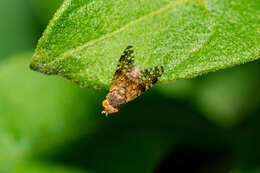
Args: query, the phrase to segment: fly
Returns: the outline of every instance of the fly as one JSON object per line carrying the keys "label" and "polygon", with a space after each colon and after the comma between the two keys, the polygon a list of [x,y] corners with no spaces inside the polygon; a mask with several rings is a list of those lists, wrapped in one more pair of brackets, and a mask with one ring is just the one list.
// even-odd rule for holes
{"label": "fly", "polygon": [[104,111],[102,111],[102,114],[106,114],[107,117],[109,113],[110,114],[117,113],[120,106],[126,103],[131,101],[140,95],[145,91],[152,87],[152,85],[156,83],[163,73],[165,68],[161,67],[163,66],[146,69],[144,71],[140,71],[139,67],[134,66],[134,52],[132,46],[128,46],[124,51],[122,56],[120,58],[118,66],[116,71],[113,77],[111,86],[108,94],[102,104],[104,108]]}

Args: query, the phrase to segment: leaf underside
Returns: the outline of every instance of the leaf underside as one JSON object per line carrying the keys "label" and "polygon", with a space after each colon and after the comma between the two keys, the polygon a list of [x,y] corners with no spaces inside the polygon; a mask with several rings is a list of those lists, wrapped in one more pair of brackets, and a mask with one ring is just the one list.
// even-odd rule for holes
{"label": "leaf underside", "polygon": [[31,62],[30,67],[35,70],[47,74],[57,74],[73,81],[84,87],[108,88],[122,52],[129,45],[133,45],[135,52],[135,65],[142,69],[149,68],[156,66],[163,66],[165,70],[160,82],[174,81],[180,79],[185,79],[192,78],[205,73],[225,68],[255,60],[259,58],[260,43],[259,20],[257,16],[257,12],[260,6],[257,0],[177,0],[162,0],[158,1],[152,0],[135,0],[131,1],[123,0],[65,0],[61,7],[54,16],[39,42],[36,50]]}

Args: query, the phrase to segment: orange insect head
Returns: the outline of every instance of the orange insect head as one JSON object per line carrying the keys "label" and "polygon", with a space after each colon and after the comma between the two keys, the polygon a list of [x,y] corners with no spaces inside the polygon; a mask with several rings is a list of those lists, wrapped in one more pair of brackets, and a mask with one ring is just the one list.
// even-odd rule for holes
{"label": "orange insect head", "polygon": [[103,100],[102,105],[105,109],[108,105],[108,104],[107,100]]}

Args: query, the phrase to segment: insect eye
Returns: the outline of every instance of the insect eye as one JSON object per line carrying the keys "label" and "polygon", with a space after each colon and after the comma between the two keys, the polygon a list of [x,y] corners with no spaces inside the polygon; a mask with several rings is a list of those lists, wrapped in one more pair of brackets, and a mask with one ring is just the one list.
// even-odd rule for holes
{"label": "insect eye", "polygon": [[107,100],[103,100],[102,105],[104,106],[102,107],[107,107],[108,105]]}

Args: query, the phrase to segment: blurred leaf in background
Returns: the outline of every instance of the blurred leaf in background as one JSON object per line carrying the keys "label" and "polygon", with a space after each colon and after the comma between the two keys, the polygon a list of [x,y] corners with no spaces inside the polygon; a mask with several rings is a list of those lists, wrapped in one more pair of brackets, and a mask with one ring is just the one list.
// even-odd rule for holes
{"label": "blurred leaf in background", "polygon": [[29,70],[28,66],[29,58],[32,54],[28,53],[15,56],[2,61],[0,65],[0,83],[1,87],[0,94],[0,108],[1,112],[0,121],[0,134],[1,138],[0,142],[1,148],[0,166],[2,170],[9,165],[10,169],[15,169],[16,165],[25,160],[28,155],[31,155],[32,150],[38,150],[50,147],[54,143],[67,140],[67,138],[74,138],[83,133],[91,132],[92,125],[91,123],[96,117],[92,106],[99,93],[88,90],[82,90],[77,86],[67,81],[61,79],[40,75]]}
{"label": "blurred leaf in background", "polygon": [[48,24],[54,13],[59,7],[62,4],[63,0],[27,0],[28,7],[30,7],[34,18],[34,22],[38,22],[35,24],[39,24],[41,26],[42,30],[45,29],[46,25]]}
{"label": "blurred leaf in background", "polygon": [[260,63],[259,61],[251,63],[245,65],[219,72],[218,74],[211,74],[207,76],[201,76],[197,82],[199,87],[195,93],[194,101],[198,106],[201,110],[203,114],[211,120],[223,125],[229,126],[233,126],[239,124],[249,115],[253,112],[259,107],[260,95],[259,89],[260,87],[260,81],[258,75],[260,72]]}
{"label": "blurred leaf in background", "polygon": [[0,45],[0,60],[14,54],[15,53],[21,51],[32,51],[36,44],[43,31],[51,18],[53,14],[59,6],[63,0],[30,0],[26,1],[16,0],[2,0],[0,3],[0,17],[1,21],[0,28],[0,36],[1,40]]}
{"label": "blurred leaf in background", "polygon": [[[63,165],[56,165],[51,163],[45,162],[47,163],[31,162],[25,162],[21,164],[16,166],[16,168],[11,172],[18,173],[47,173],[45,172],[52,173],[91,173],[90,171],[86,171],[71,167]],[[10,172],[10,171],[3,169],[3,171],[0,167],[0,171],[7,173]]]}
{"label": "blurred leaf in background", "polygon": [[32,38],[33,38],[32,34],[33,30],[32,28],[33,22],[29,19],[31,18],[31,14],[23,0],[1,0],[0,3],[0,17],[1,21],[0,28],[0,39],[1,37],[0,46],[0,60],[19,51],[31,49],[33,48]]}
{"label": "blurred leaf in background", "polygon": [[[60,152],[53,153],[43,149],[38,155],[48,160],[53,158],[54,162],[71,164],[99,172],[113,173],[130,172],[144,172],[146,173],[153,172],[157,169],[163,158],[169,155],[169,151],[176,151],[182,148],[202,148],[206,150],[211,150],[226,151],[232,144],[232,130],[228,129],[223,129],[211,123],[199,115],[195,109],[181,102],[163,97],[157,94],[148,93],[143,97],[127,105],[128,108],[122,109],[118,116],[110,117],[108,121],[104,121],[100,130],[99,128],[96,132],[74,140],[62,145],[53,146],[52,150]],[[227,152],[223,157],[226,157],[231,153]]]}
{"label": "blurred leaf in background", "polygon": [[27,4],[27,8],[29,9],[31,13],[30,18],[33,23],[33,45],[36,46],[38,42],[38,41],[47,25],[55,12],[59,7],[63,1],[64,0],[27,0],[25,3]]}
{"label": "blurred leaf in background", "polygon": [[237,67],[206,75],[200,77],[194,80],[179,81],[169,84],[165,84],[158,87],[157,90],[162,94],[170,98],[175,99],[180,99],[191,103],[197,106],[201,111],[204,116],[216,123],[220,125],[227,126],[233,126],[238,124],[246,118],[250,113],[254,111],[259,107],[260,95],[259,96],[260,81],[258,75],[260,72],[260,62],[256,60],[256,62]]}

